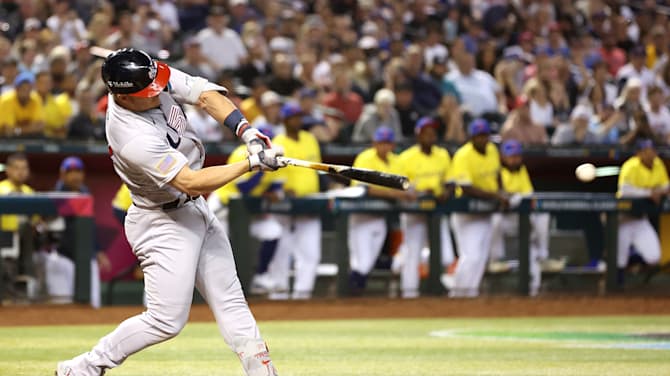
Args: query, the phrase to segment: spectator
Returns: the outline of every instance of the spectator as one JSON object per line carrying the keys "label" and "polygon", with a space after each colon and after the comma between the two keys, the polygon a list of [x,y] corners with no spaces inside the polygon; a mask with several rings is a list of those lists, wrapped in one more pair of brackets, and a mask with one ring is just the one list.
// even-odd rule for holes
{"label": "spectator", "polygon": [[[130,47],[139,48],[147,43],[145,42],[144,36],[139,33],[139,27],[135,23],[132,12],[126,10],[120,12],[118,16],[118,29],[111,34],[99,36],[104,38],[102,45],[108,46],[112,49],[116,49]],[[99,28],[103,29],[98,33],[105,34],[104,25],[107,20],[102,16],[98,19],[93,19],[100,24]]]}
{"label": "spectator", "polygon": [[[508,207],[509,203],[507,195],[500,191],[499,181],[500,167],[500,160],[497,147],[489,141],[490,127],[484,119],[475,119],[468,127],[470,141],[461,147],[454,155],[449,173],[449,180],[461,187],[462,195],[499,202],[502,209]],[[453,281],[453,285],[449,292],[449,297],[476,297],[479,293],[479,285],[485,269],[491,242],[491,214],[454,213],[451,217],[452,225],[454,231],[459,257]]]}
{"label": "spectator", "polygon": [[233,30],[227,27],[227,20],[226,13],[223,7],[218,6],[214,6],[209,9],[209,14],[207,18],[208,27],[200,31],[196,36],[203,46],[225,46],[225,48],[206,48],[203,52],[206,57],[216,65],[217,69],[237,69],[244,63],[247,58],[247,51],[239,35]]}
{"label": "spectator", "polygon": [[180,27],[178,17],[178,9],[173,0],[150,0],[151,8],[156,14],[160,16],[162,22],[173,32],[179,31]]}
{"label": "spectator", "polygon": [[434,118],[438,123],[438,134],[439,138],[447,142],[455,143],[459,145],[465,142],[466,138],[465,128],[463,124],[463,115],[460,108],[459,109],[457,98],[451,94],[443,95],[439,106],[435,112]]}
{"label": "spectator", "polygon": [[[3,243],[7,243],[18,246],[19,252],[17,260],[3,259],[5,264],[0,272],[4,278],[5,273],[9,274],[12,282],[19,275],[23,275],[35,278],[35,266],[33,261],[33,257],[35,242],[34,230],[29,217],[16,215],[2,215],[0,218],[0,238]],[[0,182],[0,195],[18,195],[31,194],[34,192],[32,188],[26,184],[30,176],[30,170],[27,156],[21,153],[15,153],[8,156],[5,165],[6,179]],[[7,255],[0,255],[3,258]],[[18,241],[18,245],[13,243]]]}
{"label": "spectator", "polygon": [[[636,145],[636,154],[625,162],[622,167],[619,175],[617,197],[632,198],[649,198],[655,205],[659,205],[669,192],[670,182],[664,163],[658,156],[651,140],[640,139]],[[648,265],[655,265],[660,261],[661,251],[659,237],[646,215],[625,214],[620,216],[618,235],[618,250],[617,265],[619,269],[619,283],[623,284],[623,270],[628,264],[631,246],[637,252]]]}
{"label": "spectator", "polygon": [[238,74],[243,84],[247,86],[252,86],[254,78],[270,75],[272,68],[268,61],[267,47],[261,37],[255,37],[245,42],[249,53],[249,58],[238,70]]}
{"label": "spectator", "polygon": [[351,90],[351,80],[348,71],[342,68],[338,68],[334,73],[334,82],[332,91],[323,96],[322,100],[322,104],[327,107],[337,110],[341,115],[341,119],[344,123],[343,128],[339,136],[345,140],[349,138],[350,133],[353,126],[359,118],[363,109],[363,101],[360,95]]}
{"label": "spectator", "polygon": [[33,90],[35,82],[35,76],[30,72],[22,72],[15,78],[14,83],[15,90],[7,92],[0,97],[0,132],[9,137],[37,137],[42,136],[44,125],[44,117],[42,104],[38,94]]}
{"label": "spectator", "polygon": [[275,91],[268,90],[261,95],[260,103],[261,105],[262,114],[256,117],[252,123],[252,126],[257,127],[261,125],[269,125],[272,129],[272,133],[277,135],[284,133],[283,125],[281,123],[280,113],[282,102],[281,98]]}
{"label": "spectator", "polygon": [[625,65],[617,72],[616,77],[619,87],[623,87],[626,83],[626,82],[632,78],[638,78],[641,84],[641,94],[643,98],[646,98],[646,89],[654,84],[655,78],[653,72],[646,67],[646,51],[643,45],[637,45],[629,52],[630,62]]}
{"label": "spectator", "polygon": [[599,54],[606,65],[609,73],[613,77],[617,77],[620,69],[626,65],[626,52],[620,48],[616,46],[616,37],[613,33],[608,33],[603,36],[601,48],[599,50]]}
{"label": "spectator", "polygon": [[507,111],[503,94],[500,87],[493,77],[488,73],[480,70],[476,70],[474,66],[474,56],[467,51],[455,57],[457,69],[448,73],[446,77],[449,81],[453,82],[461,96],[464,109],[471,117],[486,117],[500,124]]}
{"label": "spectator", "polygon": [[555,128],[557,121],[554,116],[554,110],[553,105],[549,100],[545,87],[541,85],[538,81],[533,80],[531,84],[527,85],[524,89],[525,93],[519,98],[524,98],[524,101],[528,101],[530,121],[535,125],[545,128],[548,133],[552,134]]}
{"label": "spectator", "polygon": [[70,9],[70,0],[55,0],[53,3],[53,15],[47,19],[46,23],[49,28],[59,36],[60,43],[71,49],[74,48],[78,41],[86,39],[86,29],[84,23],[79,17],[74,9]]}
{"label": "spectator", "polygon": [[530,101],[526,96],[522,96],[517,99],[517,103],[514,110],[510,114],[502,127],[501,134],[503,140],[515,140],[525,145],[541,145],[549,143],[545,127],[539,125],[534,122],[531,113],[532,106]]}
{"label": "spectator", "polygon": [[600,143],[601,135],[589,128],[589,124],[592,113],[588,111],[585,107],[576,107],[571,116],[571,122],[568,124],[563,124],[558,127],[552,137],[551,141],[552,145],[572,145],[593,144]]}
{"label": "spectator", "polygon": [[663,144],[668,144],[670,141],[670,111],[665,104],[666,100],[664,93],[658,86],[651,86],[648,91],[648,105],[645,112],[650,126],[656,138],[663,141]]}
{"label": "spectator", "polygon": [[105,122],[104,115],[97,111],[93,93],[87,90],[80,90],[77,97],[79,112],[70,121],[67,127],[67,140],[105,141]]}
{"label": "spectator", "polygon": [[196,76],[204,77],[211,81],[216,78],[216,72],[212,63],[203,55],[200,42],[196,37],[189,37],[184,43],[184,57],[175,63],[174,67],[191,75]]}
{"label": "spectator", "polygon": [[632,119],[631,130],[627,133],[620,137],[620,141],[621,145],[634,146],[638,140],[651,140],[657,145],[663,144],[664,140],[656,135],[652,129],[646,114],[643,109],[637,109],[632,115]]}
{"label": "spectator", "polygon": [[18,66],[18,61],[14,58],[10,56],[3,59],[2,69],[0,73],[1,77],[0,94],[1,95],[9,91],[14,90],[14,81],[16,77],[19,73]]}
{"label": "spectator", "polygon": [[646,66],[654,72],[658,72],[660,68],[668,61],[668,48],[666,32],[666,28],[660,25],[655,25],[650,32],[651,40],[646,46],[646,58],[647,56]]}
{"label": "spectator", "polygon": [[609,105],[613,105],[617,95],[617,86],[610,82],[610,78],[607,69],[606,62],[599,61],[593,66],[592,85],[586,92],[590,97],[592,105],[594,106],[594,111],[597,112],[604,106]]}
{"label": "spectator", "polygon": [[414,94],[413,99],[415,106],[423,113],[429,113],[437,108],[440,102],[441,96],[441,86],[436,86],[428,75],[424,73],[424,65],[422,49],[417,45],[412,45],[408,47],[405,57],[404,71],[406,76],[410,81],[412,85]]}
{"label": "spectator", "polygon": [[272,74],[268,82],[268,87],[282,96],[293,96],[303,85],[297,78],[293,77],[293,67],[288,55],[282,54],[281,53],[275,55],[273,59],[272,70]]}
{"label": "spectator", "polygon": [[[274,257],[269,267],[268,273],[277,284],[278,291],[268,295],[272,299],[285,299],[289,297],[296,299],[307,299],[311,298],[316,277],[316,270],[321,257],[321,220],[319,216],[295,216],[280,218],[283,228],[283,232]],[[321,152],[316,138],[307,131],[302,130],[302,110],[296,104],[286,104],[281,108],[282,118],[286,128],[286,132],[275,137],[273,143],[284,148],[285,156],[315,162],[321,162]],[[319,179],[316,170],[289,167],[282,171],[285,177],[284,190],[287,197],[302,197],[319,192]],[[294,260],[294,277],[292,292],[289,285],[289,272],[291,255]]]}
{"label": "spectator", "polygon": [[395,108],[395,96],[391,90],[387,89],[380,89],[375,95],[374,100],[374,104],[369,104],[364,107],[363,112],[353,130],[352,141],[361,143],[364,142],[368,143],[372,141],[373,136],[378,128],[384,126],[391,128],[395,134],[399,134],[398,142],[402,142],[401,127],[399,116]]}
{"label": "spectator", "polygon": [[240,109],[248,121],[253,123],[258,116],[262,114],[261,103],[262,94],[263,94],[268,90],[267,85],[267,78],[262,76],[258,76],[253,78],[252,82],[250,86],[251,90],[251,95],[243,100],[240,104]]}
{"label": "spectator", "polygon": [[415,107],[413,99],[413,93],[412,86],[408,83],[402,82],[394,85],[395,103],[395,108],[398,113],[401,125],[402,132],[402,136],[409,139],[414,138],[414,127],[421,115],[418,109]]}
{"label": "spectator", "polygon": [[44,113],[44,135],[49,138],[53,138],[64,139],[68,132],[67,127],[73,112],[72,105],[66,92],[55,96],[52,93],[52,79],[50,73],[46,71],[41,71],[36,76],[35,89],[41,100]]}
{"label": "spectator", "polygon": [[171,44],[173,36],[171,28],[167,25],[163,23],[159,15],[150,8],[149,4],[144,3],[140,3],[135,11],[134,17],[134,24],[139,27],[137,31],[143,38],[144,43],[138,47],[151,55],[158,56],[163,49],[163,46]]}

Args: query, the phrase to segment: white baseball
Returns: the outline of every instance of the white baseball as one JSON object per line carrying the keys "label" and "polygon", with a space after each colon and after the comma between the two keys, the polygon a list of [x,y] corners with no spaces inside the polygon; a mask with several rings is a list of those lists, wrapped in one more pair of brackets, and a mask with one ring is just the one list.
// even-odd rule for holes
{"label": "white baseball", "polygon": [[575,171],[575,174],[578,179],[583,182],[590,182],[594,180],[596,176],[596,168],[593,164],[589,163],[585,163],[578,166]]}

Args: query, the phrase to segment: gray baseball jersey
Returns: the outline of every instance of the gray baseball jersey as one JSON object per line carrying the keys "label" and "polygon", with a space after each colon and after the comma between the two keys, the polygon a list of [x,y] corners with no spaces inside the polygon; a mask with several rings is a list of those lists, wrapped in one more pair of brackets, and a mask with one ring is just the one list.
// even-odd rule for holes
{"label": "gray baseball jersey", "polygon": [[171,74],[167,90],[160,94],[160,107],[143,112],[134,112],[117,105],[110,94],[106,122],[106,132],[113,164],[117,173],[129,187],[134,204],[140,207],[155,208],[176,199],[183,194],[168,184],[186,164],[193,170],[202,168],[205,156],[204,147],[186,118],[181,104],[195,104],[202,92],[211,90],[225,92],[226,88],[211,83],[203,78],[191,76],[171,67]]}

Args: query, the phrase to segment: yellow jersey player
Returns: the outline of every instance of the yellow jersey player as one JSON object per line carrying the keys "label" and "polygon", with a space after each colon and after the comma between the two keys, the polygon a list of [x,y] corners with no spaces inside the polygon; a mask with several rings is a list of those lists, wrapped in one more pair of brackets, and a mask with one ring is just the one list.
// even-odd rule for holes
{"label": "yellow jersey player", "polygon": [[[470,140],[455,153],[450,173],[450,179],[459,187],[457,194],[476,198],[500,201],[503,206],[508,206],[507,196],[499,188],[500,160],[497,147],[489,141],[490,125],[483,119],[476,119],[468,125]],[[453,285],[449,293],[450,297],[476,297],[479,293],[479,287],[486,265],[490,246],[492,225],[491,220],[491,214],[483,213],[455,213],[451,216],[459,257],[458,264],[453,281]]]}
{"label": "yellow jersey player", "polygon": [[[516,140],[507,140],[502,144],[500,149],[502,165],[501,174],[502,190],[511,195],[510,203],[519,203],[522,197],[531,195],[534,190],[529,175],[522,158],[522,144]],[[549,225],[550,217],[549,213],[533,213],[530,217],[532,227],[530,249],[530,273],[531,279],[529,287],[530,295],[535,296],[538,292],[541,281],[541,267],[540,262],[548,257]],[[492,217],[492,230],[490,255],[492,260],[501,260],[504,256],[504,235],[517,235],[519,230],[518,224],[519,220],[517,213],[494,213]],[[490,262],[489,271],[505,271],[509,268],[502,268],[506,263]]]}
{"label": "yellow jersey player", "polygon": [[[417,143],[400,154],[401,173],[407,176],[415,193],[419,196],[429,196],[441,200],[445,200],[451,191],[446,186],[451,160],[447,150],[436,145],[438,121],[429,117],[423,117],[416,123],[415,132]],[[419,294],[419,269],[422,250],[428,247],[428,226],[426,214],[403,213],[400,218],[404,241],[400,252],[401,262],[401,289],[403,298],[416,298]],[[442,262],[445,267],[451,264],[454,258],[451,238],[448,227],[448,222],[446,217],[441,220],[440,232],[442,248],[441,250]]]}
{"label": "yellow jersey player", "polygon": [[[372,269],[382,249],[387,233],[386,216],[360,213],[349,214],[348,223],[348,241],[350,265],[350,294],[359,296],[365,288],[368,275]],[[395,146],[395,133],[390,127],[381,126],[373,133],[373,146],[359,153],[353,162],[353,167],[370,169],[388,173],[397,173],[400,169],[397,155],[392,152]],[[366,196],[388,199],[404,199],[409,197],[407,192],[374,185],[367,185]],[[352,179],[352,185],[364,184]]]}
{"label": "yellow jersey player", "polygon": [[[231,198],[242,196],[259,197],[263,196],[275,200],[283,197],[281,176],[272,171],[252,171],[241,176],[232,183],[224,186],[212,193],[208,199],[208,205],[215,212],[228,232],[228,203]],[[252,217],[250,225],[250,234],[260,241],[259,257],[255,273],[251,283],[250,290],[251,294],[265,294],[274,289],[274,283],[267,273],[268,266],[274,255],[283,228],[274,214],[262,213]],[[227,162],[229,164],[245,160],[248,154],[246,145],[240,145],[230,155]],[[263,134],[269,138],[273,137],[272,128],[268,125],[262,125],[256,128]]]}
{"label": "yellow jersey player", "polygon": [[[634,198],[645,197],[650,199],[656,204],[660,204],[661,200],[669,193],[670,183],[664,163],[657,155],[651,140],[643,139],[637,142],[637,153],[623,164],[619,175],[617,196],[623,198]],[[661,253],[659,237],[646,216],[622,215],[619,222],[618,241],[618,267],[622,269],[627,266],[630,247],[633,246],[638,253],[647,264],[652,265],[659,263]],[[621,270],[619,282],[623,282],[623,274]]]}
{"label": "yellow jersey player", "polygon": [[41,136],[43,131],[44,121],[43,105],[37,92],[33,90],[35,83],[35,77],[33,73],[25,71],[18,74],[14,81],[14,90],[4,93],[0,98],[0,133],[10,137],[20,137]]}
{"label": "yellow jersey player", "polygon": [[[283,231],[276,253],[269,267],[270,276],[276,283],[277,291],[268,296],[273,299],[288,299],[290,259],[294,260],[295,275],[291,298],[296,299],[307,299],[311,297],[321,256],[321,221],[318,215],[302,215],[298,216],[281,216]],[[303,111],[297,104],[287,103],[281,108],[280,115],[285,127],[285,133],[277,136],[273,139],[273,144],[284,148],[285,156],[314,162],[321,162],[321,154],[318,142],[312,134],[302,129],[303,123]],[[318,173],[314,170],[296,167],[288,167],[279,173],[284,179],[284,191],[287,197],[303,197],[320,192]]]}

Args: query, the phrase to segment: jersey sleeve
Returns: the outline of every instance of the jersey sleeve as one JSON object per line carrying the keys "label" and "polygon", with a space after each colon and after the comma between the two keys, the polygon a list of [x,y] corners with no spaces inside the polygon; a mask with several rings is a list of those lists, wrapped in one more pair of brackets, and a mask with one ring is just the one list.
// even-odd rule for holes
{"label": "jersey sleeve", "polygon": [[457,153],[454,157],[448,176],[450,181],[458,185],[467,186],[472,185],[473,181],[472,176],[469,170],[468,165],[467,155],[461,153]]}
{"label": "jersey sleeve", "polygon": [[162,188],[170,182],[188,162],[187,158],[178,151],[169,146],[166,141],[157,137],[137,137],[125,145],[118,156],[134,170],[148,177],[157,185]]}
{"label": "jersey sleeve", "polygon": [[168,87],[170,93],[178,103],[196,104],[201,93],[207,91],[218,91],[227,96],[228,91],[225,87],[209,82],[207,79],[200,77],[189,75],[175,68],[170,67],[170,77]]}

